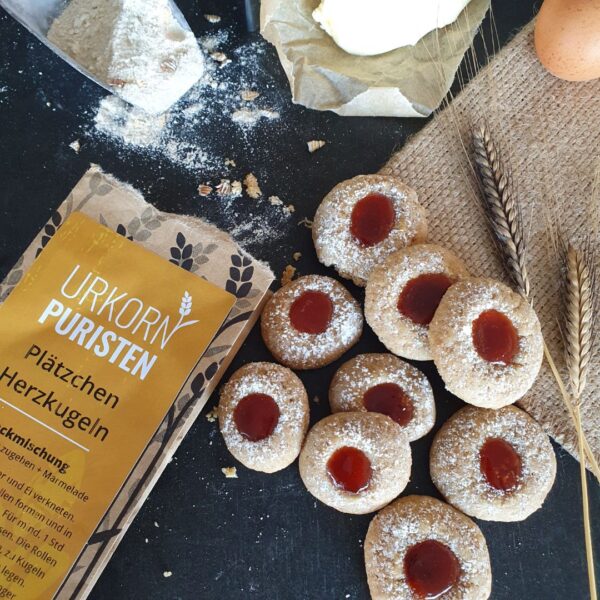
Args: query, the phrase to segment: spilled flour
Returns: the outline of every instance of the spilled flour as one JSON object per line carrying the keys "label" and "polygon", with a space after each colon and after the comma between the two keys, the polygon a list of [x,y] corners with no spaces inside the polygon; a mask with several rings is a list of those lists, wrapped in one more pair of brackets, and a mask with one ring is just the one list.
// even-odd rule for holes
{"label": "spilled flour", "polygon": [[281,99],[271,97],[268,90],[256,90],[261,84],[257,79],[265,46],[263,42],[252,42],[234,49],[230,56],[216,49],[227,44],[229,36],[227,30],[208,36],[199,41],[207,56],[207,73],[170,111],[158,116],[147,114],[114,96],[107,96],[100,103],[95,114],[92,135],[101,137],[120,145],[125,149],[156,158],[161,157],[173,164],[195,173],[217,173],[227,157],[219,156],[204,149],[214,145],[209,143],[223,130],[229,127],[237,128],[236,138],[262,124],[279,120],[281,112]]}
{"label": "spilled flour", "polygon": [[[280,191],[268,187],[269,173],[257,171],[258,182],[249,188],[247,182],[255,161],[265,164],[259,140],[285,133],[285,107],[290,98],[281,92],[269,70],[264,68],[268,44],[260,39],[235,47],[226,28],[200,39],[199,43],[206,57],[206,71],[204,76],[170,111],[158,116],[149,115],[111,95],[102,99],[94,111],[92,127],[83,134],[93,142],[108,143],[120,159],[127,163],[134,157],[148,158],[147,163],[158,178],[162,177],[162,167],[168,165],[181,171],[184,179],[192,179],[202,206],[202,216],[228,232],[244,247],[259,256],[269,248],[271,253],[297,224],[292,215],[291,198],[275,206],[268,198]],[[227,192],[223,183],[231,187]]]}

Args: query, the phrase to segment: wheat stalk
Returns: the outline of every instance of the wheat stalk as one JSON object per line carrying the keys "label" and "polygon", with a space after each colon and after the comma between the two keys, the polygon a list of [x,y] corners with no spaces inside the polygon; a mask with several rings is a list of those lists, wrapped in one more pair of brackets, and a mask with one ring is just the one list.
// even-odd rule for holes
{"label": "wheat stalk", "polygon": [[[531,287],[526,265],[526,245],[521,214],[517,203],[513,195],[511,183],[486,123],[482,122],[473,130],[474,160],[480,181],[484,208],[493,234],[503,258],[503,263],[518,292],[532,304]],[[574,390],[582,391],[585,385],[592,349],[592,327],[594,307],[593,296],[593,271],[584,258],[569,251],[567,269],[568,308],[565,312],[565,326],[568,342],[567,354],[571,384]],[[577,434],[579,452],[586,553],[591,599],[597,600],[595,580],[586,470],[586,456],[594,473],[600,480],[600,470],[583,432],[580,409],[580,399],[575,401],[565,386],[548,347],[544,341],[544,354],[559,387],[564,402],[574,423]]]}
{"label": "wheat stalk", "polygon": [[518,205],[513,197],[511,183],[486,124],[482,122],[475,130],[473,137],[474,147],[474,158],[480,178],[485,211],[490,222],[490,226],[504,260],[507,271],[518,291],[524,297],[529,299],[531,291],[525,258],[525,241],[523,233],[522,218]]}
{"label": "wheat stalk", "polygon": [[[520,294],[532,303],[530,282],[526,264],[526,246],[521,213],[512,192],[512,186],[488,127],[484,121],[473,129],[474,160],[481,184],[482,201],[492,233],[503,259],[503,263],[508,274]],[[563,381],[552,355],[544,341],[544,354],[561,393],[565,405],[577,430],[577,420],[568,390]],[[579,457],[585,456],[594,475],[600,480],[600,467],[592,450],[584,436],[584,454]]]}
{"label": "wheat stalk", "polygon": [[[563,332],[566,359],[571,389],[573,408],[577,424],[579,454],[583,457],[584,447],[584,440],[581,416],[581,411],[590,363],[594,349],[594,318],[596,305],[595,296],[595,262],[591,247],[588,243],[584,250],[577,249],[571,245],[567,247],[564,258],[566,275],[565,280]],[[586,471],[584,461],[580,459],[580,468],[586,551],[589,583],[591,600],[597,600],[593,552],[593,546],[590,521]]]}

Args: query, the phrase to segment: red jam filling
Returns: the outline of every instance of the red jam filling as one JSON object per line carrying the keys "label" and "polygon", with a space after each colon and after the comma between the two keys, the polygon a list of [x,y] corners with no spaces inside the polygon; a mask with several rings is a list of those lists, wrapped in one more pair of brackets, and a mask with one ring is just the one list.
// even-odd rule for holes
{"label": "red jam filling", "polygon": [[320,334],[327,330],[333,314],[333,304],[328,295],[320,291],[308,290],[303,293],[292,303],[289,314],[292,325],[296,330],[302,333],[315,334]]}
{"label": "red jam filling", "polygon": [[514,449],[511,444],[500,438],[488,438],[480,449],[480,468],[482,473],[490,486],[501,491],[507,491],[512,489],[518,484],[522,470],[522,462],[520,456]]}
{"label": "red jam filling", "polygon": [[446,275],[441,273],[433,273],[431,274],[423,274],[409,281],[404,287],[400,295],[397,306],[400,313],[407,317],[415,323],[423,325],[428,325],[431,321],[447,289],[455,282]]}
{"label": "red jam filling", "polygon": [[409,396],[403,391],[401,387],[394,383],[383,383],[375,386],[366,391],[363,396],[363,404],[367,411],[381,413],[388,416],[402,426],[406,426],[412,419],[414,410],[413,404]]}
{"label": "red jam filling", "polygon": [[364,246],[368,247],[376,245],[386,239],[393,227],[396,217],[392,200],[383,194],[375,193],[371,193],[357,202],[354,207],[351,216],[351,220],[350,231],[354,238]]}
{"label": "red jam filling", "polygon": [[438,598],[447,592],[457,584],[461,571],[459,561],[454,553],[444,544],[435,540],[427,540],[409,547],[404,559],[404,570],[407,582],[412,590],[418,597],[430,600]]}
{"label": "red jam filling", "polygon": [[367,456],[360,450],[353,447],[345,446],[335,451],[327,462],[327,471],[336,486],[346,491],[354,493],[358,493],[366,489],[370,482],[372,474],[371,463]]}
{"label": "red jam filling", "polygon": [[259,441],[268,437],[272,434],[278,422],[280,414],[279,408],[277,404],[271,396],[265,394],[255,393],[246,396],[240,400],[235,408],[233,415],[234,422],[240,434],[249,440],[254,442]]}
{"label": "red jam filling", "polygon": [[478,318],[473,322],[472,331],[473,343],[479,355],[485,360],[492,363],[503,363],[510,366],[519,350],[519,336],[517,330],[507,316],[496,310],[487,310],[480,314]]}

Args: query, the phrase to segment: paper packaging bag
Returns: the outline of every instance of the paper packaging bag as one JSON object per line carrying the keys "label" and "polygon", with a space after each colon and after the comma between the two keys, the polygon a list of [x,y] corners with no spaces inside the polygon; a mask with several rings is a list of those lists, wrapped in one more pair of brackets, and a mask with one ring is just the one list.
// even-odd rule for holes
{"label": "paper packaging bag", "polygon": [[[503,153],[525,221],[525,231],[529,242],[526,254],[536,310],[541,322],[545,340],[566,381],[566,369],[559,326],[562,276],[560,264],[547,233],[543,206],[557,201],[561,228],[575,244],[581,243],[582,235],[592,232],[600,211],[593,193],[600,137],[600,80],[578,83],[562,81],[549,74],[538,61],[533,44],[533,27],[531,23],[513,39],[465,89],[448,108],[443,111],[388,162],[381,173],[399,177],[418,191],[420,202],[429,210],[430,240],[448,247],[462,257],[473,275],[500,278],[505,276],[478,200],[479,191],[464,150],[472,148],[471,125],[486,118],[498,147]],[[577,440],[572,421],[564,405],[560,391],[548,365],[545,361],[533,389],[518,403],[571,453],[576,454]],[[582,420],[587,439],[596,457],[600,459],[600,348],[597,348],[589,373],[586,399],[582,407]],[[597,237],[591,240],[598,252],[600,241]]]}
{"label": "paper packaging bag", "polygon": [[247,254],[225,233],[199,219],[163,213],[150,206],[136,190],[119,182],[93,166],[83,177],[35,239],[0,286],[0,302],[5,300],[61,225],[71,213],[80,212],[179,266],[224,289],[237,298],[235,305],[198,363],[182,386],[170,409],[57,593],[56,598],[61,599],[86,597],[160,475],[211,394],[259,315],[274,277],[271,270]]}
{"label": "paper packaging bag", "polygon": [[[261,34],[277,48],[279,58],[289,80],[294,102],[318,110],[330,110],[343,116],[427,117],[437,108],[449,90],[459,65],[490,5],[490,0],[472,0],[454,23],[429,33],[414,46],[404,47],[378,56],[362,57],[351,55],[342,50],[312,17],[312,12],[319,4],[319,0],[263,0],[261,7]],[[365,1],[365,11],[369,3]]]}

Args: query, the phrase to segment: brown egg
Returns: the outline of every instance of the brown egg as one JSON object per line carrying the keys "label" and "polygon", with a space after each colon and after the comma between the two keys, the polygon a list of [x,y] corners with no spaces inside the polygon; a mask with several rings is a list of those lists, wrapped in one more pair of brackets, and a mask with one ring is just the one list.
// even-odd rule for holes
{"label": "brown egg", "polygon": [[559,78],[571,81],[587,81],[600,77],[600,0],[545,0],[539,12],[535,26],[535,48],[540,61],[548,71]]}

